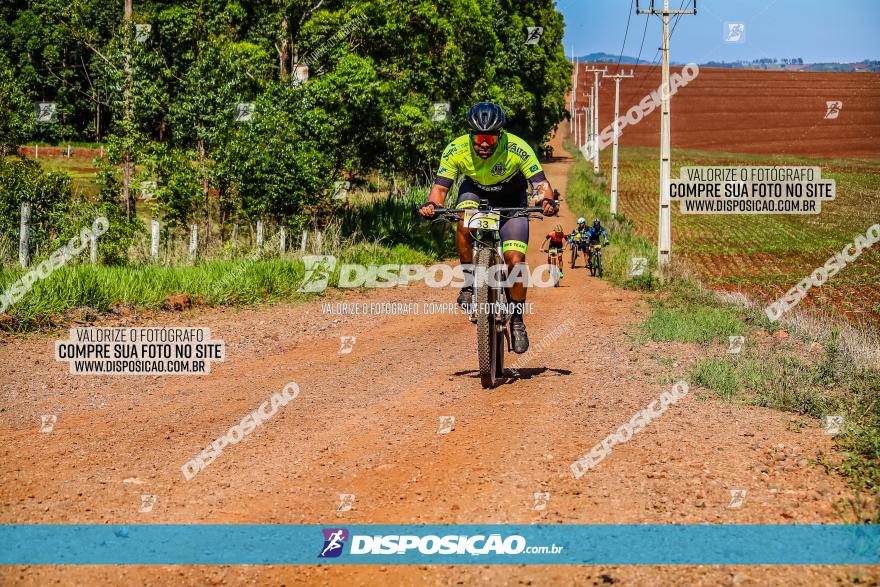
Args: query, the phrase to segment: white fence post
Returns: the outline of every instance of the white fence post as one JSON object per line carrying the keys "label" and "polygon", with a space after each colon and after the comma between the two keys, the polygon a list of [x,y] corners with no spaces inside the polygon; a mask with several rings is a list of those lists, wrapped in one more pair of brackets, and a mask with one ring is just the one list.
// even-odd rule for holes
{"label": "white fence post", "polygon": [[307,242],[308,236],[308,231],[304,229],[301,239],[301,246],[300,248],[302,253],[304,253],[306,249]]}
{"label": "white fence post", "polygon": [[37,144],[35,144],[35,159],[39,159],[39,145]]}
{"label": "white fence post", "polygon": [[316,231],[316,250],[317,248],[316,254],[321,254],[322,248],[322,240],[323,236],[321,231]]}
{"label": "white fence post", "polygon": [[67,158],[71,158],[71,149],[70,145],[67,145]]}
{"label": "white fence post", "polygon": [[239,223],[234,223],[232,231],[231,240],[231,246],[234,251],[237,247],[237,242],[239,227]]}
{"label": "white fence post", "polygon": [[286,231],[284,227],[280,227],[279,232],[279,250],[282,255],[286,249]]}
{"label": "white fence post", "polygon": [[29,244],[30,230],[31,208],[30,202],[22,202],[21,209],[20,229],[19,252],[19,263],[25,269],[29,263]]}
{"label": "white fence post", "polygon": [[263,221],[257,221],[256,230],[256,248],[261,249],[263,245]]}
{"label": "white fence post", "polygon": [[197,224],[191,224],[191,233],[190,238],[189,251],[190,259],[194,261],[197,255],[198,239],[198,228]]}
{"label": "white fence post", "polygon": [[156,220],[151,220],[151,245],[150,249],[151,257],[154,261],[158,260],[159,255],[160,233],[160,223]]}
{"label": "white fence post", "polygon": [[97,264],[97,236],[92,232],[89,238],[89,250],[90,262],[93,266]]}

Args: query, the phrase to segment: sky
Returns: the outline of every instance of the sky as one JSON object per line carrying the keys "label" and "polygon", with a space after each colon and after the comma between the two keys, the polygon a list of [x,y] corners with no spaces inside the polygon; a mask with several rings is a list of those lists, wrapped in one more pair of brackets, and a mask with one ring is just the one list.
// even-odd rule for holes
{"label": "sky", "polygon": [[[803,58],[805,63],[828,62],[852,62],[868,59],[880,60],[880,0],[697,0],[697,15],[683,15],[672,36],[670,44],[670,59],[675,62],[693,62],[750,60],[767,57],[776,58]],[[573,44],[577,55],[601,52],[620,54],[629,14],[630,20],[624,55],[637,57],[648,19],[641,59],[652,61],[662,43],[662,24],[659,16],[635,15],[635,0],[557,0],[557,8],[564,16],[566,28],[564,39],[566,55],[570,55]],[[741,43],[728,43],[724,41],[726,22],[739,22],[745,25]],[[690,0],[670,0],[670,9],[678,9],[681,4],[689,5]],[[649,6],[651,0],[637,0],[643,9]],[[662,7],[663,0],[655,0],[655,8]]]}

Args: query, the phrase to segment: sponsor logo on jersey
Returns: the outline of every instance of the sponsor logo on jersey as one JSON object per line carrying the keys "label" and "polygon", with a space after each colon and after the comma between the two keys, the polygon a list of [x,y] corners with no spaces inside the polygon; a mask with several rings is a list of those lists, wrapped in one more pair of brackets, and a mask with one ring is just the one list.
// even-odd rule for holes
{"label": "sponsor logo on jersey", "polygon": [[512,144],[508,146],[508,150],[518,156],[524,161],[528,159],[528,153],[523,149],[516,145]]}

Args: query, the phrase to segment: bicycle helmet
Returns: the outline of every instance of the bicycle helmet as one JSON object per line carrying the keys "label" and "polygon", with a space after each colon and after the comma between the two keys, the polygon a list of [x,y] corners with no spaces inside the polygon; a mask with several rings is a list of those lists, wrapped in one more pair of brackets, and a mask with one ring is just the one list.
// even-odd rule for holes
{"label": "bicycle helmet", "polygon": [[554,230],[558,233],[560,233],[564,232],[563,228],[561,224],[557,224]]}
{"label": "bicycle helmet", "polygon": [[581,226],[585,224],[586,222],[585,218],[583,217],[579,217],[577,221],[578,226]]}
{"label": "bicycle helmet", "polygon": [[471,134],[484,134],[497,133],[501,131],[506,122],[506,116],[503,109],[498,105],[492,102],[479,102],[470,108],[466,115],[466,120],[468,128]]}
{"label": "bicycle helmet", "polygon": [[466,115],[466,121],[471,139],[472,148],[477,155],[484,159],[489,158],[496,150],[501,136],[503,127],[506,121],[506,115],[500,106],[491,102],[479,102],[470,108]]}
{"label": "bicycle helmet", "polygon": [[601,226],[600,220],[597,218],[595,218],[592,225],[594,229],[599,229]]}

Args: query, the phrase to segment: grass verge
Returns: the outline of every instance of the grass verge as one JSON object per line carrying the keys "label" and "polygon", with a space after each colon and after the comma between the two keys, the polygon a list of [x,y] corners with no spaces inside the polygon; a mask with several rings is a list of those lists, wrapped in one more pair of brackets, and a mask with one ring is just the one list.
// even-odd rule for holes
{"label": "grass verge", "polygon": [[[651,276],[656,270],[656,247],[635,233],[634,224],[623,216],[611,217],[603,179],[593,173],[592,167],[577,154],[569,176],[567,202],[578,215],[601,218],[613,244],[605,250],[606,277],[617,286],[652,291],[650,316],[640,325],[645,337],[656,342],[697,343],[707,350],[689,370],[687,381],[714,391],[723,400],[785,411],[821,420],[829,416],[843,416],[844,425],[834,439],[840,458],[820,457],[820,464],[845,476],[858,492],[874,496],[874,508],[864,508],[861,502],[849,504],[848,520],[866,523],[880,523],[880,371],[877,367],[878,344],[873,336],[850,326],[800,315],[787,317],[780,323],[770,323],[760,306],[729,299],[704,288],[685,265],[672,268],[668,280],[660,281]],[[723,343],[726,352],[729,336],[744,336],[746,341],[740,354],[721,354],[706,347],[709,343]],[[630,276],[631,257],[647,257],[648,269],[642,277]],[[572,146],[568,152],[578,153]]]}
{"label": "grass verge", "polygon": [[[267,257],[201,260],[197,263],[168,266],[147,263],[113,266],[79,264],[80,258],[37,281],[25,296],[0,316],[0,330],[23,331],[60,325],[67,321],[65,314],[82,308],[87,316],[109,312],[116,304],[134,308],[159,309],[170,295],[187,294],[194,303],[208,306],[245,305],[266,302],[309,300],[316,295],[297,292],[305,273],[304,263],[298,254]],[[338,285],[340,265],[347,263],[370,265],[430,264],[453,251],[453,232],[448,225],[434,225],[414,219],[414,204],[424,200],[424,193],[415,190],[403,196],[353,200],[344,212],[342,222],[332,231],[324,231],[328,236],[321,249],[310,251],[315,254],[332,255],[337,258],[336,269],[329,274],[329,288]],[[0,267],[0,291],[5,291],[27,272],[17,267]]]}

